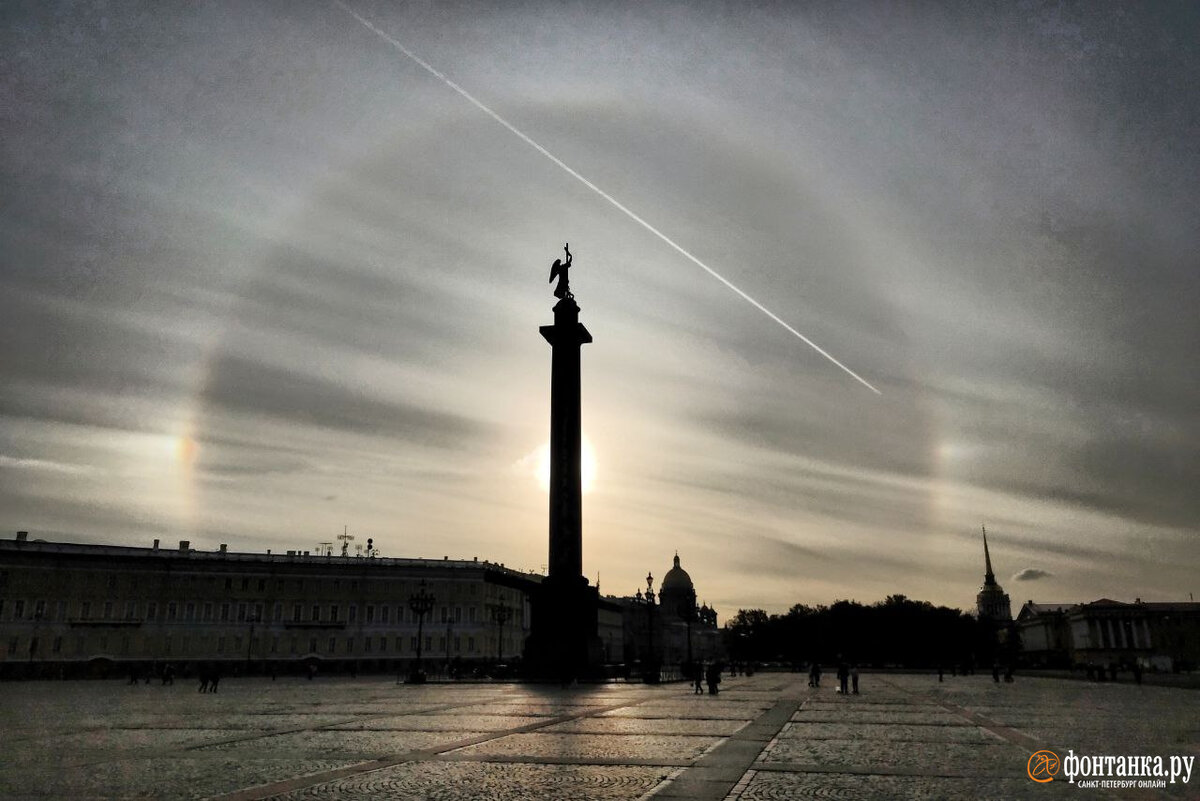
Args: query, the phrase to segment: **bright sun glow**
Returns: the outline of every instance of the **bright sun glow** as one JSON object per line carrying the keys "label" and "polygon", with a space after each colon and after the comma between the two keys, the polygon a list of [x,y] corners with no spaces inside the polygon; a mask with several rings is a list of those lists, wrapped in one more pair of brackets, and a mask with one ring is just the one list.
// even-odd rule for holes
{"label": "bright sun glow", "polygon": [[[596,474],[596,461],[594,449],[589,439],[583,435],[581,446],[581,474],[582,492],[587,493],[592,490]],[[550,475],[550,447],[547,441],[538,448],[535,469],[535,476],[541,488],[545,491],[549,491]]]}

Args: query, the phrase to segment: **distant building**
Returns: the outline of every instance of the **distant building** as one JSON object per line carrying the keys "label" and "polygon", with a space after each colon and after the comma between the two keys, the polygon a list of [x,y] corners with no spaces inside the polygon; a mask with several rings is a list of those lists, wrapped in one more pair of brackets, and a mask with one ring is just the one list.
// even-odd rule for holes
{"label": "distant building", "polygon": [[650,658],[669,668],[684,665],[690,654],[693,661],[711,661],[720,657],[721,650],[716,611],[705,604],[696,607],[697,596],[691,577],[681,566],[677,553],[671,569],[663,576],[657,597],[649,585],[645,594],[638,590],[635,595],[613,600],[625,609],[625,653],[627,661],[645,664]]}
{"label": "distant building", "polygon": [[[530,625],[529,595],[541,578],[486,561],[407,559],[292,552],[273,554],[198,551],[182,540],[176,549],[127,547],[30,541],[23,531],[15,540],[0,540],[0,675],[97,675],[139,665],[206,662],[225,664],[229,670],[266,670],[313,663],[323,670],[401,670],[417,657],[419,628],[423,661],[431,671],[454,659],[466,665],[512,660],[521,656]],[[421,627],[407,600],[422,589],[435,599]],[[608,632],[621,631],[620,614],[611,604],[603,612]],[[612,656],[621,660],[620,636]]]}
{"label": "distant building", "polygon": [[1167,671],[1190,670],[1200,664],[1200,602],[1144,602],[1137,598],[1132,604],[1104,598],[1089,603],[1071,604],[1049,604],[1030,601],[1023,605],[1018,615],[1017,625],[1025,661],[1033,665],[1052,667],[1087,666],[1130,666],[1137,662],[1144,667]]}
{"label": "distant building", "polygon": [[991,620],[998,624],[1008,625],[1012,620],[1011,606],[1009,597],[996,581],[992,567],[986,536],[986,529],[983,529],[983,541],[985,556],[985,578],[983,586],[977,596],[977,607],[978,617],[982,620]]}

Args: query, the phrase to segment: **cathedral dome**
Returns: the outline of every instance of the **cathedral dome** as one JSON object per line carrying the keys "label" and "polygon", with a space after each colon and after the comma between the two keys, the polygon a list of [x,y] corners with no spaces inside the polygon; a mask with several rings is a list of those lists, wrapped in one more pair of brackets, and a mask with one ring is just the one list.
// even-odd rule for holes
{"label": "cathedral dome", "polygon": [[672,568],[667,572],[662,581],[662,591],[679,591],[688,592],[694,589],[693,583],[688,573],[680,567],[680,560],[677,553],[674,558],[674,563]]}

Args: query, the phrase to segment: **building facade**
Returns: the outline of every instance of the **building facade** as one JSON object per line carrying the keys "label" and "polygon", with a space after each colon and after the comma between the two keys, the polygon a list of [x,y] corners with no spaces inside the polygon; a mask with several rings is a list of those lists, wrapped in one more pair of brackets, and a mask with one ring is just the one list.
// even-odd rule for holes
{"label": "building facade", "polygon": [[[262,671],[318,667],[322,670],[402,670],[420,654],[430,671],[452,662],[466,666],[519,659],[530,627],[529,597],[541,578],[486,561],[407,559],[291,552],[275,554],[198,551],[182,540],[176,548],[145,548],[30,541],[22,531],[15,540],[0,540],[0,676],[98,675],[138,665],[216,663],[233,670]],[[421,591],[432,597],[429,613],[418,617],[408,601]]]}
{"label": "building facade", "polygon": [[639,590],[632,596],[610,599],[624,608],[624,651],[627,663],[635,663],[641,666],[653,663],[671,670],[687,664],[689,657],[696,662],[710,662],[722,657],[722,651],[716,612],[705,604],[696,607],[696,592],[690,576],[681,566],[677,553],[671,569],[664,575],[657,594],[653,591],[652,575],[648,576],[647,590],[644,594]]}
{"label": "building facade", "polygon": [[1136,663],[1145,668],[1167,671],[1191,670],[1200,664],[1200,602],[1144,602],[1137,598],[1132,604],[1104,598],[1089,603],[1069,604],[1025,603],[1018,614],[1017,625],[1025,661],[1031,665],[1050,667],[1090,666],[1095,667],[1130,667]]}

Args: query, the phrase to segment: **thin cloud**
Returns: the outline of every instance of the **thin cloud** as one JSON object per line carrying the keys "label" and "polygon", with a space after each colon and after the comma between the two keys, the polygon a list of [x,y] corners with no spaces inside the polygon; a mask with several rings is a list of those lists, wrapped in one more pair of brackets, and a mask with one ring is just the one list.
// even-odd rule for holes
{"label": "thin cloud", "polygon": [[1012,576],[1012,580],[1017,581],[1033,581],[1048,577],[1052,577],[1054,574],[1047,571],[1035,568],[1025,568]]}

